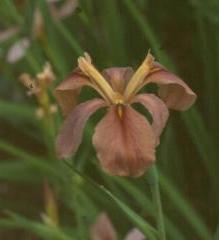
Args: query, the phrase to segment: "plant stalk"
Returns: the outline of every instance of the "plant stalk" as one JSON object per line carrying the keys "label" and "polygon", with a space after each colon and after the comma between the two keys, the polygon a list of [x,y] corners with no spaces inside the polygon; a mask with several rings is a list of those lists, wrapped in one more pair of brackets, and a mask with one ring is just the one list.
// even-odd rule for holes
{"label": "plant stalk", "polygon": [[159,238],[159,240],[166,240],[166,234],[164,220],[163,212],[162,207],[160,192],[159,183],[159,177],[157,169],[155,165],[153,165],[150,170],[150,177],[149,175],[150,181],[150,188],[151,190],[154,207],[155,210],[156,222]]}

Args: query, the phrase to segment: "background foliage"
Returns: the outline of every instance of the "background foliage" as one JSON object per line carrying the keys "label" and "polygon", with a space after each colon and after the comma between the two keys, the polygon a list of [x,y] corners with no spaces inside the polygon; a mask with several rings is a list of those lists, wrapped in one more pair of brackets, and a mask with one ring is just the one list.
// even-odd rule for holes
{"label": "background foliage", "polygon": [[[219,2],[215,0],[187,0],[183,1],[163,0],[81,0],[78,7],[71,16],[62,21],[56,21],[51,17],[48,5],[44,0],[35,1],[31,0],[0,0],[0,29],[4,30],[14,26],[20,26],[20,31],[10,39],[0,42],[0,212],[0,239],[89,239],[89,227],[100,212],[104,211],[108,213],[117,228],[120,238],[134,225],[146,233],[148,224],[154,225],[154,210],[151,202],[150,183],[147,175],[138,179],[111,177],[103,173],[99,167],[91,143],[91,137],[95,121],[100,117],[95,115],[87,126],[83,143],[73,161],[69,160],[69,166],[55,159],[52,147],[54,139],[51,134],[56,134],[61,121],[61,114],[54,114],[55,128],[51,131],[44,121],[37,119],[35,112],[37,105],[35,100],[26,96],[24,88],[17,79],[22,72],[34,74],[40,71],[47,60],[51,63],[57,76],[53,88],[74,68],[78,56],[85,50],[94,58],[95,63],[100,69],[110,66],[123,66],[130,65],[136,67],[144,57],[149,48],[159,61],[184,79],[198,95],[198,100],[194,107],[185,113],[171,112],[169,123],[162,137],[157,153],[157,163],[159,169],[166,228],[169,240],[202,239],[206,240],[219,239],[219,165],[218,161],[219,151],[217,144],[219,133],[219,93]],[[13,43],[24,36],[31,38],[31,46],[24,57],[13,65],[6,60],[7,51]],[[56,208],[58,205],[58,225],[47,221],[41,216],[48,213],[48,197],[45,192],[46,180],[52,187]],[[44,21],[43,41],[33,37],[33,13],[37,6],[41,10]],[[93,96],[93,91],[85,90],[82,94],[83,100]],[[51,101],[55,102],[51,89]]]}

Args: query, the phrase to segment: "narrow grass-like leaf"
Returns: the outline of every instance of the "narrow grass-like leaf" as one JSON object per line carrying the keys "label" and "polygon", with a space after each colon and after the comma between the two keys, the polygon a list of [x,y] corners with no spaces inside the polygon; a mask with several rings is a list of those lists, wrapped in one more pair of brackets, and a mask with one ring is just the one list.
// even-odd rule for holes
{"label": "narrow grass-like leaf", "polygon": [[70,45],[72,49],[78,56],[83,54],[83,50],[79,43],[72,34],[62,23],[57,21],[56,23],[55,21],[55,25],[59,32],[63,35],[66,40]]}
{"label": "narrow grass-like leaf", "polygon": [[55,24],[48,7],[48,3],[44,0],[39,0],[38,3],[43,19],[45,26],[47,34],[46,33],[47,38],[44,38],[42,42],[42,46],[44,47],[45,52],[49,58],[52,63],[53,61],[53,63],[55,67],[59,72],[60,76],[63,78],[67,72],[67,63],[61,52],[61,49],[58,44],[57,41],[55,29]]}
{"label": "narrow grass-like leaf", "polygon": [[121,14],[119,11],[118,1],[114,0],[107,0],[103,2],[102,3],[102,10],[104,14],[104,19],[105,25],[104,23],[105,28],[103,28],[107,31],[105,31],[108,43],[108,47],[107,48],[109,52],[108,53],[109,56],[112,60],[115,65],[119,65],[124,64],[126,59],[126,55],[125,46],[124,47],[125,42],[123,38],[124,33],[123,31],[123,27],[121,19]]}
{"label": "narrow grass-like leaf", "polygon": [[38,157],[37,157],[32,154],[27,153],[27,152],[8,143],[4,141],[0,140],[0,150],[2,150],[8,153],[14,157],[19,158],[25,161],[35,167],[43,171],[43,172],[51,174],[52,176],[56,176],[59,180],[61,178],[61,174],[58,168],[56,170],[55,166],[55,162],[54,161],[52,165],[51,162],[45,160],[45,159]]}
{"label": "narrow grass-like leaf", "polygon": [[5,9],[9,10],[8,11],[8,12],[14,20],[16,22],[20,24],[22,24],[23,21],[21,16],[18,13],[16,8],[14,4],[11,0],[2,0],[2,1],[5,5]]}
{"label": "narrow grass-like leaf", "polygon": [[174,69],[174,65],[170,59],[164,51],[163,49],[161,52],[160,47],[161,45],[158,39],[150,25],[147,19],[142,16],[134,1],[132,0],[122,0],[122,1],[125,5],[134,19],[137,24],[146,38],[149,42],[152,48],[152,51],[154,51],[156,56],[160,59],[158,60],[166,64],[169,68]]}
{"label": "narrow grass-like leaf", "polygon": [[[199,114],[195,108],[192,108],[184,114],[180,115],[184,121],[186,126],[189,131],[194,143],[198,150],[199,154],[209,171],[211,174],[211,170],[215,167],[213,167],[215,157],[214,146],[213,140],[209,134],[208,130],[206,128],[202,119]],[[211,159],[211,161],[208,160]]]}
{"label": "narrow grass-like leaf", "polygon": [[34,110],[34,108],[29,105],[23,104],[18,104],[14,102],[9,102],[4,100],[0,100],[0,116],[5,119],[10,120],[10,118],[19,120],[17,119],[27,120],[32,122],[36,122],[36,116]]}
{"label": "narrow grass-like leaf", "polygon": [[133,211],[125,204],[116,197],[108,190],[102,186],[100,186],[105,193],[113,200],[117,203],[117,204],[131,219],[141,230],[141,231],[145,233],[146,236],[150,239],[156,239],[157,233],[157,231],[143,220],[140,216]]}
{"label": "narrow grass-like leaf", "polygon": [[161,187],[171,201],[171,202],[181,214],[190,224],[193,228],[196,233],[201,239],[206,240],[212,239],[212,235],[208,229],[206,225],[202,220],[200,216],[199,217],[193,208],[192,208],[179,192],[175,189],[171,183],[164,175],[160,173],[160,181]]}
{"label": "narrow grass-like leaf", "polygon": [[1,159],[0,164],[0,180],[12,181],[17,182],[33,182],[38,181],[43,178],[43,174],[39,174],[41,173],[39,171],[37,175],[36,173],[36,169],[31,166],[25,161],[13,160],[2,161]]}
{"label": "narrow grass-like leaf", "polygon": [[1,220],[0,222],[0,226],[3,226],[7,228],[19,228],[27,230],[32,232],[46,240],[50,239],[53,240],[76,240],[73,236],[69,236],[65,233],[59,228],[46,225],[39,222],[29,220],[24,217],[9,211],[7,211],[8,215],[10,216],[10,220]]}
{"label": "narrow grass-like leaf", "polygon": [[[128,181],[124,179],[116,177],[117,178],[113,178],[116,183],[118,184],[132,196],[138,204],[140,206],[144,209],[145,212],[155,217],[156,217],[153,205],[152,204],[152,203],[147,196],[146,193],[144,193],[134,184],[130,181]],[[168,235],[170,238],[171,239],[176,240],[174,239],[181,240],[185,240],[185,238],[176,225],[166,214],[165,216],[165,221]]]}

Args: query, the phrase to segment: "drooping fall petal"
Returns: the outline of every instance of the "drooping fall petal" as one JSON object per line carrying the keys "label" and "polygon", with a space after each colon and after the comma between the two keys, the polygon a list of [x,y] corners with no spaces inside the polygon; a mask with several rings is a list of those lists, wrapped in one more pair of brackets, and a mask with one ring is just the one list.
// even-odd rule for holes
{"label": "drooping fall petal", "polygon": [[159,143],[159,138],[166,124],[169,114],[168,108],[166,106],[164,102],[153,94],[139,94],[134,98],[133,102],[138,102],[142,104],[149,112],[152,116],[153,120],[152,127],[157,138],[157,146]]}
{"label": "drooping fall petal", "polygon": [[70,76],[65,80],[56,88],[55,93],[57,100],[62,110],[64,115],[68,115],[75,106],[77,102],[77,97],[82,87],[87,85],[88,86],[92,86],[87,76],[84,75],[80,70],[76,69],[77,70],[74,70]]}
{"label": "drooping fall petal", "polygon": [[81,142],[82,138],[83,131],[86,123],[88,119],[94,112],[100,108],[105,106],[105,102],[101,99],[94,99],[80,104],[72,110],[72,111],[65,120],[57,138],[56,145],[56,150],[59,157],[64,158],[70,157],[72,155],[76,152]]}
{"label": "drooping fall petal", "polygon": [[91,234],[91,240],[117,240],[117,237],[115,229],[107,215],[104,213],[102,213],[97,219],[95,224],[91,227],[91,231],[90,236]]}
{"label": "drooping fall petal", "polygon": [[146,237],[143,235],[144,234],[137,229],[135,228],[131,230],[127,235],[124,240],[146,240]]}
{"label": "drooping fall petal", "polygon": [[128,106],[123,106],[122,115],[118,114],[118,110],[117,106],[109,107],[109,110],[105,117],[100,121],[96,127],[93,139],[93,143],[96,149],[98,158],[99,158],[101,165],[105,171],[112,175],[127,176],[138,176],[142,175],[155,159],[155,136],[153,130],[145,117]]}
{"label": "drooping fall petal", "polygon": [[133,74],[133,69],[130,67],[114,67],[106,69],[105,69],[102,73],[105,78],[110,84],[112,86],[113,90],[118,92],[122,94],[123,93],[128,82]]}
{"label": "drooping fall petal", "polygon": [[157,66],[155,64],[155,68],[158,66],[158,69],[154,71],[149,75],[145,78],[145,83],[149,83],[149,82],[158,84],[159,88],[159,90],[158,94],[167,105],[170,108],[183,111],[189,108],[195,101],[197,96],[196,95],[188,86],[185,82],[184,82],[177,76],[168,71],[162,67],[159,67],[162,65],[157,64]]}

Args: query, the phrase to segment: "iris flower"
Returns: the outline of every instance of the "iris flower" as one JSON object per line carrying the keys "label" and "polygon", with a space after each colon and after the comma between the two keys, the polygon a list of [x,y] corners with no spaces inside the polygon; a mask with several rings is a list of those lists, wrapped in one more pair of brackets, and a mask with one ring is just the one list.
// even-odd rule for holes
{"label": "iris flower", "polygon": [[[82,136],[85,125],[89,117],[100,108],[107,107],[107,113],[97,125],[93,137],[93,144],[96,150],[98,158],[103,169],[108,173],[112,175],[125,176],[141,176],[155,160],[155,149],[159,142],[160,136],[166,124],[169,114],[168,108],[182,111],[188,109],[195,101],[196,95],[181,79],[170,72],[165,67],[154,61],[154,58],[149,52],[142,63],[135,72],[129,67],[114,67],[103,70],[101,74],[95,67],[89,55],[85,53],[84,57],[79,57],[78,62],[78,66],[69,77],[60,84],[56,89],[56,97],[66,117],[66,119],[58,135],[56,145],[58,155],[62,158],[67,158],[75,154],[82,140]],[[84,86],[89,86],[96,90],[102,98],[97,98],[81,103],[77,105],[76,99],[80,90]],[[150,83],[154,83],[158,85],[158,91],[157,95],[149,93],[139,93],[140,89]],[[134,103],[139,103],[147,109],[153,120],[151,124],[147,118],[132,107]]]}
{"label": "iris flower", "polygon": [[[95,223],[91,228],[91,234],[90,232],[91,240],[117,240],[117,234],[115,229],[106,213],[103,213],[99,215]],[[124,239],[127,240],[146,240],[146,238],[144,236],[138,229],[134,228],[135,229],[130,230]]]}

